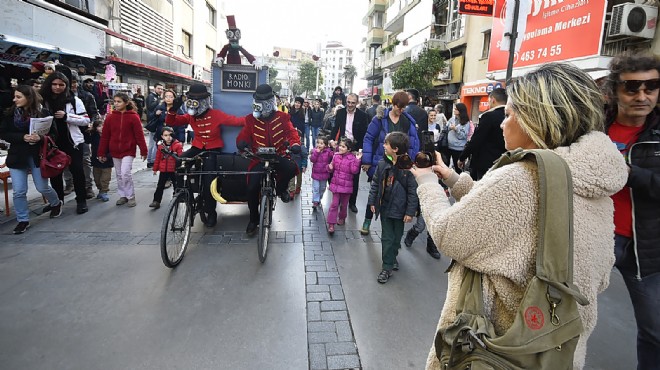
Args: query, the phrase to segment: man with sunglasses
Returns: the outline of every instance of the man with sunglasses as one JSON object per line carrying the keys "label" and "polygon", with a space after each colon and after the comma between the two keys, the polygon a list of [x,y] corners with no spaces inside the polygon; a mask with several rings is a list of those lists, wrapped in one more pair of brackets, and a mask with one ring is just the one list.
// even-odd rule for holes
{"label": "man with sunglasses", "polygon": [[612,59],[606,86],[609,105],[607,110],[606,131],[627,161],[629,174],[626,187],[612,197],[614,203],[615,245],[616,266],[621,273],[628,289],[634,310],[638,330],[637,341],[638,370],[657,369],[660,359],[660,306],[660,228],[660,153],[660,111],[657,107],[660,85],[660,61],[651,55],[639,55],[626,54]]}
{"label": "man with sunglasses", "polygon": [[[176,113],[184,103],[181,98],[175,99],[174,104],[167,113],[165,120],[167,126],[189,126],[193,129],[194,137],[191,148],[183,153],[182,157],[190,158],[205,151],[221,153],[224,145],[221,133],[221,126],[225,125],[234,126],[245,126],[245,118],[230,115],[218,109],[211,109],[210,94],[205,86],[201,84],[195,84],[190,87],[185,104],[186,114],[181,115]],[[208,215],[206,225],[208,227],[214,227],[217,221],[216,202],[207,190],[204,195],[205,211]]]}

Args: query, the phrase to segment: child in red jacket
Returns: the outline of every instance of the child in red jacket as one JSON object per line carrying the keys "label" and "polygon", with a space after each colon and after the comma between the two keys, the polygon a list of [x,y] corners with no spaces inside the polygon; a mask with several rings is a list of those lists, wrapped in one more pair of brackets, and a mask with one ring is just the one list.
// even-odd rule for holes
{"label": "child in red jacket", "polygon": [[[160,205],[165,187],[165,183],[169,180],[172,184],[176,184],[176,159],[171,155],[163,153],[163,149],[176,154],[177,156],[181,156],[183,149],[182,143],[172,137],[174,130],[170,127],[166,126],[162,128],[161,135],[162,141],[159,143],[155,161],[153,167],[153,173],[155,177],[157,172],[160,172],[156,190],[154,194],[153,200],[149,207],[156,209],[160,208]],[[173,186],[175,192],[177,186]]]}

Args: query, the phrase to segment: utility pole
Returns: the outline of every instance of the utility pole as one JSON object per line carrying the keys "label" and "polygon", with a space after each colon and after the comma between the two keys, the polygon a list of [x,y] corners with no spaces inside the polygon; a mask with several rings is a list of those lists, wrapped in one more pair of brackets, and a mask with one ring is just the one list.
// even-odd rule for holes
{"label": "utility pole", "polygon": [[505,33],[504,36],[508,36],[510,39],[509,54],[507,67],[506,78],[506,83],[507,87],[511,82],[512,74],[515,52],[517,36],[517,27],[519,16],[520,0],[507,0],[510,1],[515,1],[513,20],[512,28],[510,33]]}

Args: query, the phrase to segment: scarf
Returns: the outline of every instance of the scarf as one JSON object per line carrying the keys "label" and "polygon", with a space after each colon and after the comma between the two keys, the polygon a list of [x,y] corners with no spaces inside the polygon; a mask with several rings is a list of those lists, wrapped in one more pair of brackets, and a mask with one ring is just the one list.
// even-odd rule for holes
{"label": "scarf", "polygon": [[24,115],[24,111],[23,108],[16,108],[14,111],[14,124],[16,128],[23,130],[29,128],[30,118]]}

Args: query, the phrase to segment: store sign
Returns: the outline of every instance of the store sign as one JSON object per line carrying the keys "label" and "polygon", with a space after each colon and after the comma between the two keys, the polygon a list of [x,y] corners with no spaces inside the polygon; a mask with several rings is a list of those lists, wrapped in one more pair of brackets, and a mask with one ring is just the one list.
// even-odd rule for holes
{"label": "store sign", "polygon": [[[514,59],[514,68],[533,66],[555,61],[562,61],[599,55],[603,31],[606,8],[602,1],[576,0],[550,1],[532,0],[519,0],[520,4],[519,15],[519,21],[517,26],[518,38],[516,43]],[[505,34],[511,32],[513,22],[514,0],[497,0],[494,13],[488,71],[497,71],[506,70],[508,61],[510,40]]]}
{"label": "store sign", "polygon": [[245,91],[252,92],[256,91],[257,79],[257,71],[232,71],[222,70],[222,90],[237,91]]}
{"label": "store sign", "polygon": [[47,62],[59,58],[58,54],[51,51],[31,47],[26,45],[4,42],[0,41],[0,62],[4,62],[22,65],[30,65],[33,61]]}
{"label": "store sign", "polygon": [[503,84],[499,82],[495,82],[493,83],[484,83],[472,85],[466,85],[462,87],[461,94],[462,97],[469,96],[486,96],[490,94],[493,90],[499,88],[503,88]]}
{"label": "store sign", "polygon": [[492,16],[495,4],[495,0],[459,0],[459,8],[458,10],[459,14],[473,15],[480,16]]}

